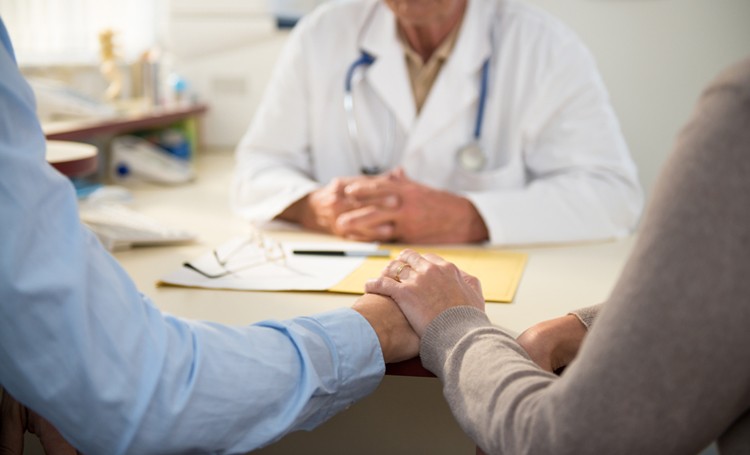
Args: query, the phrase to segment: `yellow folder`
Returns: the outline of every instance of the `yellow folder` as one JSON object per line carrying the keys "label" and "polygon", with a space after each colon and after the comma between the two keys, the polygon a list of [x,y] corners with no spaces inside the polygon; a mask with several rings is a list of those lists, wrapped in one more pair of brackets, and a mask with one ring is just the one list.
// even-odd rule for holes
{"label": "yellow folder", "polygon": [[470,249],[465,249],[419,247],[399,245],[382,245],[392,251],[391,258],[370,257],[356,270],[336,285],[329,289],[330,292],[351,293],[359,294],[363,292],[365,282],[369,279],[378,277],[390,260],[395,258],[401,250],[408,247],[420,253],[431,253],[436,254],[453,263],[466,272],[478,278],[481,282],[485,300],[489,302],[495,302],[508,303],[512,302],[527,261],[528,255],[523,253],[482,248]]}

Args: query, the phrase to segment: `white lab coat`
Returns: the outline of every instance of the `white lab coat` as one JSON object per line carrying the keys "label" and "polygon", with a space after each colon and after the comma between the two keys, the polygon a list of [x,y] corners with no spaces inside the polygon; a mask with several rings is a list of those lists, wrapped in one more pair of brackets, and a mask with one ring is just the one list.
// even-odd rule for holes
{"label": "white lab coat", "polygon": [[[271,220],[293,202],[337,177],[359,175],[359,158],[353,149],[343,102],[346,71],[364,49],[377,58],[371,66],[358,69],[354,84],[355,108],[363,163],[403,167],[409,177],[426,185],[459,193],[471,200],[487,224],[492,244],[563,242],[616,237],[629,233],[637,222],[643,203],[636,171],[591,54],[569,29],[543,12],[512,0],[470,0],[454,50],[439,74],[419,115],[415,108],[402,48],[398,41],[394,16],[381,0],[356,0],[327,4],[303,19],[294,29],[251,127],[238,147],[231,204],[240,215],[257,222]],[[480,142],[487,156],[487,167],[475,173],[463,169],[457,164],[457,150],[471,140],[476,119],[482,65],[489,55],[491,63],[487,101]]]}

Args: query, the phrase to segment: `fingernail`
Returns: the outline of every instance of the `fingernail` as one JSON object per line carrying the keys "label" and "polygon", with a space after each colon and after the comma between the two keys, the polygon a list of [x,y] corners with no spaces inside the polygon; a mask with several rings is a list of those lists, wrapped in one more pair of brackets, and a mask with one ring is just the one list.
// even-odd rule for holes
{"label": "fingernail", "polygon": [[341,228],[346,228],[351,222],[351,217],[350,217],[345,214],[344,214],[335,219],[335,223],[336,227]]}
{"label": "fingernail", "polygon": [[386,208],[394,208],[398,207],[399,203],[399,200],[397,196],[391,195],[392,196],[387,196],[384,202]]}

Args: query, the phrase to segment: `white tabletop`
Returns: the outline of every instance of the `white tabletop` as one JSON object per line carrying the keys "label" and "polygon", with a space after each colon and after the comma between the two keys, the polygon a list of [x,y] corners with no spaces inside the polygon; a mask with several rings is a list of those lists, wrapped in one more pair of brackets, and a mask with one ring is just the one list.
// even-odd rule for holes
{"label": "white tabletop", "polygon": [[[135,198],[133,208],[165,223],[195,231],[199,238],[195,244],[165,247],[138,248],[114,254],[142,289],[163,310],[183,317],[242,325],[270,318],[285,319],[351,305],[357,297],[353,295],[314,293],[219,291],[154,286],[160,277],[234,236],[247,233],[249,225],[232,214],[228,206],[228,185],[234,157],[226,151],[200,154],[198,181],[182,186],[170,187],[143,185],[132,188]],[[262,455],[297,453],[351,453],[366,454],[401,453],[474,454],[474,445],[460,430],[441,396],[441,388],[437,379],[387,376],[375,393],[312,432],[295,433],[260,451]],[[618,241],[569,246],[512,248],[529,253],[529,259],[514,301],[509,304],[487,303],[487,312],[493,322],[517,333],[538,321],[558,316],[576,308],[602,302],[607,297],[633,244],[632,238]],[[308,233],[287,227],[269,234],[283,241],[310,235],[315,240],[337,240],[332,237]]]}
{"label": "white tabletop", "polygon": [[[289,318],[351,305],[357,296],[322,293],[254,292],[200,290],[154,286],[160,277],[234,236],[245,234],[249,229],[248,224],[232,214],[228,206],[228,178],[233,162],[231,153],[203,153],[200,159],[199,179],[195,182],[184,186],[170,187],[144,185],[132,187],[135,197],[133,208],[167,224],[192,230],[198,234],[198,241],[191,245],[140,248],[116,253],[118,259],[132,275],[142,291],[151,296],[159,307],[168,312],[190,318],[203,319],[232,324],[245,324],[269,318]],[[623,240],[565,246],[530,247],[508,249],[529,253],[529,258],[514,303],[487,303],[487,312],[493,322],[518,333],[535,322],[560,315],[576,308],[602,302],[606,298],[616,279],[633,242],[629,237]],[[301,231],[289,226],[279,225],[268,233],[279,240],[313,239],[317,241],[339,240],[333,237]]]}

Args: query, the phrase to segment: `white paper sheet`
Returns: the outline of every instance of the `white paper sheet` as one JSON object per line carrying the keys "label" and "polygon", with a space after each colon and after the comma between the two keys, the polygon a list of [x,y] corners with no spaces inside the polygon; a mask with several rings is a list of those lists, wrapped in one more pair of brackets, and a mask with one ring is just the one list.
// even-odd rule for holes
{"label": "white paper sheet", "polygon": [[199,269],[203,274],[189,267],[184,266],[162,278],[161,283],[181,286],[220,289],[272,291],[322,291],[331,288],[359,267],[366,259],[361,257],[298,255],[291,253],[294,249],[326,250],[378,250],[378,245],[374,243],[332,242],[286,242],[282,243],[252,242],[242,238],[234,238],[214,250],[188,263]]}

